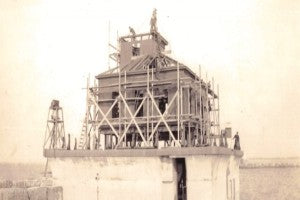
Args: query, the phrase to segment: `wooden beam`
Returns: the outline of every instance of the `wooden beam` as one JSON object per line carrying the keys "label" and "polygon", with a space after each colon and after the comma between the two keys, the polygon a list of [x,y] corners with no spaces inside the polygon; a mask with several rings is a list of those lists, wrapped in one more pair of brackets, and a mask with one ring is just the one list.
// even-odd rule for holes
{"label": "wooden beam", "polygon": [[[172,138],[179,147],[180,145],[181,144],[177,141],[176,140],[171,130],[170,129],[170,128],[164,118],[164,117],[160,111],[156,103],[157,102],[154,102],[154,106],[157,110],[161,118],[169,132],[169,134],[170,134]],[[149,90],[147,91],[150,96],[150,97],[152,100],[153,102],[154,100]],[[172,100],[173,102],[175,98],[174,98],[177,94],[178,96],[178,91],[174,96]],[[169,107],[169,106],[165,109],[167,110]],[[165,112],[166,114],[166,111]]]}
{"label": "wooden beam", "polygon": [[95,100],[93,96],[89,93],[88,92],[89,99],[94,103],[94,107],[95,105],[97,109],[104,118],[105,120],[109,125],[113,132],[116,136],[119,140],[119,136],[118,134],[114,128],[106,117],[102,110],[101,109],[98,104]]}
{"label": "wooden beam", "polygon": [[[152,139],[152,138],[155,132],[160,124],[163,120],[161,117],[162,116],[159,116],[159,120],[156,125],[152,131],[151,136],[150,134],[148,142],[149,141]],[[175,93],[171,101],[170,102],[170,103],[166,109],[166,110],[163,114],[163,116],[166,116],[168,112],[167,113],[168,108],[172,105],[175,99],[178,94],[179,93]],[[158,111],[160,113],[161,113],[159,109]]]}
{"label": "wooden beam", "polygon": [[125,129],[116,146],[114,147],[117,148],[121,142],[122,138],[123,139],[132,123],[135,123],[135,125],[137,128],[142,138],[146,145],[148,144],[144,138],[138,125],[136,121],[135,122],[135,118],[137,114],[141,108],[143,104],[146,99],[146,97],[144,97],[143,101],[141,103],[134,114],[133,116],[130,110],[130,109],[126,103],[126,102],[123,96],[121,96],[122,99],[126,108],[128,111],[131,117],[131,121],[130,122]]}

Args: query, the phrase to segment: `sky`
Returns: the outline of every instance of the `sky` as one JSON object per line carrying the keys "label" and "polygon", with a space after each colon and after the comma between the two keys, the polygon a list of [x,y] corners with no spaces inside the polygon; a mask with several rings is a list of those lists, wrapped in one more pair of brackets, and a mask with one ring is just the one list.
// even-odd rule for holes
{"label": "sky", "polygon": [[43,141],[46,128],[47,112],[52,99],[58,99],[63,107],[66,133],[79,136],[85,109],[85,94],[86,78],[94,76],[108,69],[108,65],[114,66],[113,62],[108,62],[108,41],[115,45],[117,36],[128,34],[130,25],[137,32],[146,32],[150,29],[149,24],[153,8],[157,9],[158,31],[170,42],[171,56],[188,65],[196,72],[201,64],[202,77],[208,76],[209,81],[214,77],[216,83],[220,85],[221,127],[232,126],[234,132],[238,131],[241,138],[241,145],[246,157],[300,157],[300,134],[299,130],[300,108],[300,91],[299,87],[300,67],[300,2],[296,0],[282,0],[208,1],[133,1],[59,0],[48,1],[38,0],[1,0],[0,6],[0,162],[44,162],[42,154]]}

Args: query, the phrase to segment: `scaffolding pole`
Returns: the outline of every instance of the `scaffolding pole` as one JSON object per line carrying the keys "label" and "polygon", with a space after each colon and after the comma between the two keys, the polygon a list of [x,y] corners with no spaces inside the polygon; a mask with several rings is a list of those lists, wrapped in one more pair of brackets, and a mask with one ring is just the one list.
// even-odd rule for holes
{"label": "scaffolding pole", "polygon": [[[127,78],[127,74],[125,70],[124,75],[124,96],[126,100],[127,96],[127,89],[126,91],[127,87],[126,89]],[[127,115],[126,108],[124,105],[124,117],[127,118]],[[127,146],[127,137],[125,136],[124,138],[125,146]],[[124,130],[127,129],[126,124],[126,120],[124,120]]]}
{"label": "scaffolding pole", "polygon": [[217,121],[218,125],[218,134],[221,135],[220,128],[220,103],[219,88],[219,84],[217,85],[217,89],[218,103],[218,111],[217,109],[218,113],[218,123]]}
{"label": "scaffolding pole", "polygon": [[213,121],[212,119],[213,125],[213,134],[216,135],[216,113],[215,100],[214,85],[214,77],[212,77],[212,93],[213,93],[212,97],[213,103],[212,101],[213,106],[212,111],[212,115]]}
{"label": "scaffolding pole", "polygon": [[[152,99],[151,100],[151,133],[153,136],[154,132],[153,133],[154,126],[153,122],[154,110],[153,103],[154,103]],[[151,92],[152,96],[154,94],[153,87],[153,83],[154,77],[153,79],[154,74],[153,67],[151,70]]]}
{"label": "scaffolding pole", "polygon": [[200,109],[199,112],[200,128],[200,144],[202,144],[202,140],[203,134],[202,136],[203,131],[202,120],[202,89],[201,74],[201,65],[199,65],[199,86],[200,84],[199,91],[199,100],[200,104],[199,109]]}
{"label": "scaffolding pole", "polygon": [[[118,96],[118,112],[119,118],[118,116],[119,120],[119,129],[118,127],[119,137],[121,134],[121,101],[119,97]],[[119,81],[118,79],[119,83],[118,81],[119,84],[118,89],[119,95],[120,97],[121,91],[121,68],[119,65],[119,71],[118,69],[119,73],[118,75],[119,77]],[[116,141],[117,144],[119,141]],[[120,142],[122,142],[121,140]]]}
{"label": "scaffolding pole", "polygon": [[[146,135],[146,139],[150,138],[149,137],[149,108],[150,110],[149,105],[149,98],[147,95],[147,110],[146,108],[147,112],[147,120]],[[147,67],[147,91],[149,91],[149,64]]]}
{"label": "scaffolding pole", "polygon": [[211,145],[211,128],[210,115],[209,106],[210,102],[209,104],[208,88],[209,84],[208,86],[209,82],[208,84],[208,76],[206,72],[206,131],[209,142],[209,145]]}
{"label": "scaffolding pole", "polygon": [[182,94],[180,92],[180,82],[179,78],[180,80],[179,68],[179,64],[177,61],[177,94],[178,92],[177,101],[177,140],[180,141],[179,139],[180,125],[180,112],[181,114],[180,109],[180,98]]}

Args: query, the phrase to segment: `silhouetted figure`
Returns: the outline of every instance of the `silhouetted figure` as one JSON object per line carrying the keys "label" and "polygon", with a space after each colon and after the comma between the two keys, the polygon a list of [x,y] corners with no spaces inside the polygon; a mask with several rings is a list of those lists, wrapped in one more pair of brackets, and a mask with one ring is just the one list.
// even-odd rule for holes
{"label": "silhouetted figure", "polygon": [[219,140],[220,138],[219,142],[219,146],[221,147],[224,147],[224,133],[222,129],[221,134]]}
{"label": "silhouetted figure", "polygon": [[67,150],[70,150],[70,134],[68,134],[68,141]]}
{"label": "silhouetted figure", "polygon": [[62,140],[62,149],[65,149],[66,148],[66,144],[64,143],[66,143],[65,138],[63,135]]}
{"label": "silhouetted figure", "polygon": [[99,142],[100,138],[98,138],[95,134],[94,139],[94,148],[95,150],[99,149]]}
{"label": "silhouetted figure", "polygon": [[157,15],[156,17],[157,13],[157,11],[158,10],[154,9],[152,15],[152,17],[150,21],[150,27],[151,25],[150,30],[150,32],[156,32],[157,30]]}
{"label": "silhouetted figure", "polygon": [[77,138],[75,138],[74,150],[78,149],[77,148]]}
{"label": "silhouetted figure", "polygon": [[157,131],[153,137],[153,146],[154,148],[158,148],[159,136]]}
{"label": "silhouetted figure", "polygon": [[195,134],[194,137],[192,139],[192,146],[197,146],[198,145],[197,141],[198,143],[197,136]]}
{"label": "silhouetted figure", "polygon": [[238,133],[238,131],[233,138],[235,140],[234,147],[235,150],[240,150],[241,149],[240,144],[240,139]]}
{"label": "silhouetted figure", "polygon": [[134,39],[135,39],[136,34],[134,29],[133,28],[129,26],[130,33],[131,33]]}
{"label": "silhouetted figure", "polygon": [[208,146],[207,135],[206,131],[205,130],[203,137],[203,144],[204,146]]}
{"label": "silhouetted figure", "polygon": [[88,150],[90,150],[90,133],[88,133],[87,143],[86,148]]}

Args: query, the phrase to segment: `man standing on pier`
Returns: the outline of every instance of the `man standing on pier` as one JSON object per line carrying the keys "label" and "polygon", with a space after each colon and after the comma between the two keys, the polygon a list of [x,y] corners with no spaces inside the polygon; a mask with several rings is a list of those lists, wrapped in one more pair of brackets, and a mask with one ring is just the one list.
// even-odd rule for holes
{"label": "man standing on pier", "polygon": [[241,150],[240,143],[240,139],[238,133],[238,131],[233,138],[235,141],[234,146],[234,150]]}

